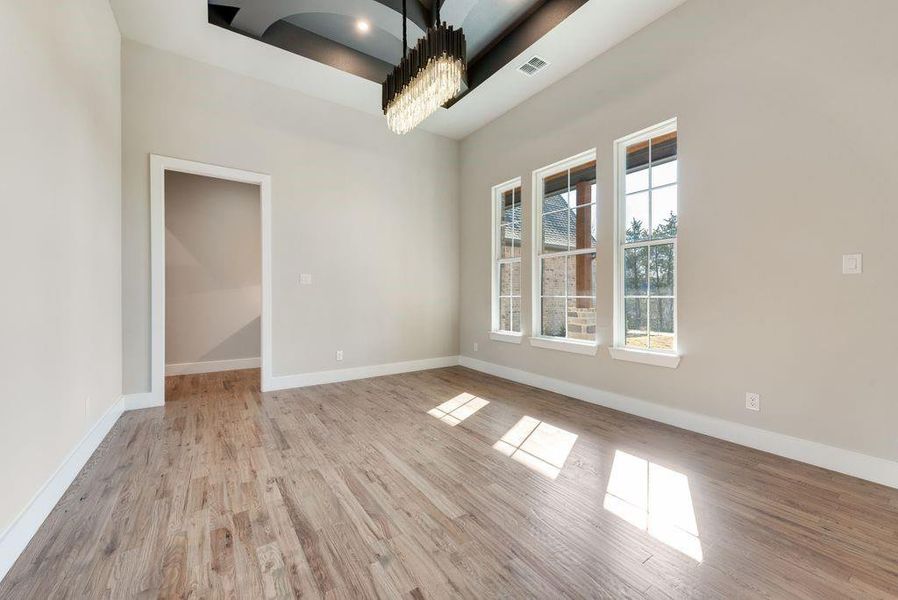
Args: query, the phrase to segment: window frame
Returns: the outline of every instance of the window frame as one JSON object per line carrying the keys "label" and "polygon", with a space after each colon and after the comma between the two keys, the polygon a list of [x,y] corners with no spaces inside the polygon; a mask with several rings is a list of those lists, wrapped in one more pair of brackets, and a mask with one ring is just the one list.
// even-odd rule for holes
{"label": "window frame", "polygon": [[[500,329],[501,321],[500,313],[501,303],[500,264],[512,264],[516,262],[520,265],[519,271],[523,276],[523,219],[524,215],[522,177],[518,177],[493,186],[491,192],[491,321],[490,338],[496,341],[502,341],[514,343],[520,343],[523,335],[524,319],[520,318],[521,331],[510,331]],[[505,193],[520,187],[520,220],[521,236],[518,256],[511,258],[502,258],[500,233],[502,225],[502,197]],[[521,314],[523,316],[523,280],[519,287],[520,292]]]}
{"label": "window frame", "polygon": [[[531,243],[532,249],[530,254],[531,264],[531,330],[530,345],[537,347],[583,354],[595,355],[598,348],[598,326],[593,340],[582,340],[544,335],[542,331],[542,279],[541,272],[542,260],[547,254],[541,254],[542,242],[542,209],[545,178],[564,170],[570,170],[589,162],[596,162],[596,196],[591,203],[595,205],[596,227],[598,233],[598,168],[596,147],[578,154],[532,171]],[[595,255],[593,266],[593,285],[595,289],[593,300],[597,317],[598,315],[598,280],[597,276],[598,254],[598,239],[592,248],[565,252],[551,253],[555,256],[571,256],[591,253]]]}
{"label": "window frame", "polygon": [[[609,350],[612,358],[671,368],[676,368],[680,360],[678,313],[679,297],[678,281],[679,271],[679,223],[676,237],[656,240],[643,240],[627,243],[624,238],[626,211],[626,151],[629,146],[647,141],[659,136],[676,132],[678,141],[677,152],[677,214],[679,218],[680,160],[678,119],[675,117],[614,141],[613,159],[614,179],[614,213],[613,252],[614,268],[613,345]],[[645,246],[651,254],[651,246],[673,244],[673,345],[672,350],[626,347],[626,318],[623,281],[625,265],[625,249]],[[646,316],[646,326],[650,328],[650,311]],[[651,191],[648,211],[651,216]],[[648,189],[653,190],[650,179]],[[650,310],[651,301],[646,303]]]}

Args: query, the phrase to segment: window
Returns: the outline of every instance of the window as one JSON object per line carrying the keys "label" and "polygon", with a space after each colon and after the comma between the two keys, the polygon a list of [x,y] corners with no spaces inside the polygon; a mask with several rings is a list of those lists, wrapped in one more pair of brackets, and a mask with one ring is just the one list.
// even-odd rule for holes
{"label": "window", "polygon": [[596,169],[595,150],[586,153],[534,173],[534,213],[536,226],[534,233],[534,299],[533,330],[538,337],[596,346],[596,298],[595,275],[596,243]]}
{"label": "window", "polygon": [[646,352],[673,354],[677,353],[676,322],[676,282],[678,191],[677,126],[675,119],[618,141],[615,145],[615,159],[617,174],[617,231],[616,258],[618,265],[616,284],[615,347]]}
{"label": "window", "polygon": [[521,185],[520,178],[493,188],[493,294],[492,309],[493,315],[492,332],[500,334],[510,334],[518,337],[521,332],[521,233],[522,229],[521,194]]}

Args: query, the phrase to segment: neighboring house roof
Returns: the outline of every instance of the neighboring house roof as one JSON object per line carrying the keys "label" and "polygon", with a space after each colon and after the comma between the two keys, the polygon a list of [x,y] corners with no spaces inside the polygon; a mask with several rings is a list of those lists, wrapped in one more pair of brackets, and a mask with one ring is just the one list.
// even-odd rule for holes
{"label": "neighboring house roof", "polygon": [[[546,246],[558,250],[568,250],[568,220],[572,215],[572,211],[563,209],[569,208],[566,199],[560,195],[553,195],[544,199],[544,207],[547,214],[543,214],[543,238]],[[517,240],[520,245],[521,231],[520,225],[516,228],[503,228],[505,239],[510,240]],[[511,218],[519,224],[521,219],[521,206],[517,205],[512,211]],[[596,240],[594,235],[592,241],[594,247]],[[572,228],[575,223],[571,222]]]}

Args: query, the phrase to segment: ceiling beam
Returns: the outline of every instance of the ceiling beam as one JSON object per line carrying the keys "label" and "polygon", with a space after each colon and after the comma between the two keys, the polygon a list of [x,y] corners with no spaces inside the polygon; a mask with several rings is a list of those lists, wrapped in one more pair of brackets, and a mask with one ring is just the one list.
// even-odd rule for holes
{"label": "ceiling beam", "polygon": [[501,35],[475,57],[470,60],[467,69],[467,90],[445,105],[447,108],[454,104],[526,50],[578,9],[589,0],[546,0],[536,6],[511,26]]}
{"label": "ceiling beam", "polygon": [[285,21],[281,20],[270,26],[262,37],[261,41],[302,56],[380,84],[394,68],[391,64]]}

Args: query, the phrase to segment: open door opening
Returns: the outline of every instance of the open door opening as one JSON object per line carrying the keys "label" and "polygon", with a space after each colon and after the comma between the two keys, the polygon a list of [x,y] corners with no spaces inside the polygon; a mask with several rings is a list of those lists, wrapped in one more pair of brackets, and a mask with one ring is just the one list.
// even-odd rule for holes
{"label": "open door opening", "polygon": [[165,349],[167,388],[174,384],[169,378],[186,375],[261,368],[261,289],[262,285],[260,189],[259,185],[173,171],[165,176]]}
{"label": "open door opening", "polygon": [[163,406],[165,399],[166,377],[246,369],[260,369],[256,378],[261,391],[269,390],[271,379],[270,351],[271,347],[271,180],[270,175],[156,155],[150,155],[151,235],[151,387],[143,406]]}

